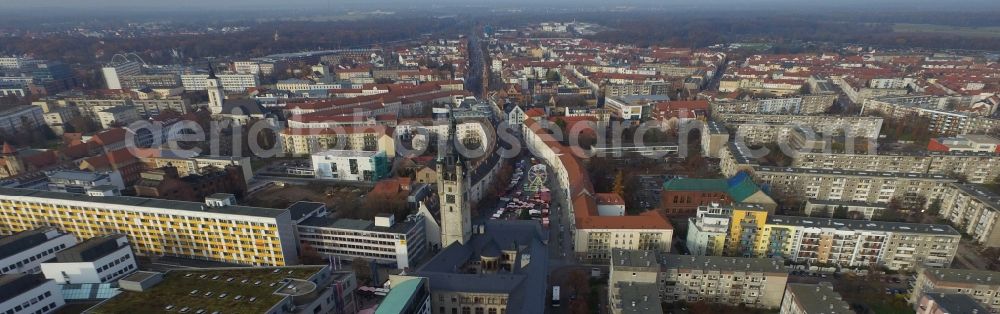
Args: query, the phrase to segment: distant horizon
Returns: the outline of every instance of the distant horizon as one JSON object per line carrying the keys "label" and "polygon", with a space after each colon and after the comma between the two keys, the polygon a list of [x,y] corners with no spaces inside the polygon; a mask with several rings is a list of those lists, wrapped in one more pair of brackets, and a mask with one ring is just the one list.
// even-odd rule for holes
{"label": "distant horizon", "polygon": [[405,13],[410,10],[428,11],[440,7],[454,8],[469,7],[562,9],[567,10],[598,10],[632,6],[636,7],[686,11],[719,10],[726,12],[746,10],[800,11],[813,9],[870,12],[983,11],[1000,10],[1000,1],[982,0],[966,0],[957,2],[948,2],[933,0],[884,0],[880,1],[846,0],[835,3],[813,3],[791,0],[707,0],[701,1],[657,0],[628,0],[612,2],[593,0],[553,0],[542,3],[528,0],[436,0],[417,3],[403,0],[285,0],[278,4],[269,0],[211,0],[207,1],[179,0],[168,2],[113,0],[93,0],[84,2],[67,0],[37,0],[29,2],[10,2],[0,5],[0,11],[15,12],[43,10],[48,11],[35,13],[53,13],[63,15],[99,15],[117,12],[128,13],[155,13],[146,10],[160,10],[167,14],[185,13],[228,12],[240,13],[263,12],[282,12],[327,9],[333,11],[342,11],[374,9],[390,10],[399,9],[398,13]]}

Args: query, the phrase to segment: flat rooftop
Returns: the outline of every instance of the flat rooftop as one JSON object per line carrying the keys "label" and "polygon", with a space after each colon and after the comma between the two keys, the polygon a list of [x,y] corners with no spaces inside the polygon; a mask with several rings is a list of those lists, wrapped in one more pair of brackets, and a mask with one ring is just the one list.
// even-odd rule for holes
{"label": "flat rooftop", "polygon": [[621,313],[638,314],[660,314],[664,313],[659,295],[659,289],[656,284],[644,283],[618,283],[619,292],[619,296],[621,300]]}
{"label": "flat rooftop", "polygon": [[841,230],[856,230],[917,233],[947,236],[961,236],[961,234],[949,225],[941,224],[925,224],[894,222],[839,219],[812,217],[790,216],[770,216],[766,219],[768,224],[783,225],[788,225],[801,227],[834,228]]}
{"label": "flat rooftop", "polygon": [[691,270],[731,272],[750,272],[779,273],[787,276],[788,272],[784,265],[783,261],[778,259],[708,256],[677,255],[673,254],[664,254],[660,256],[661,265],[668,269]]}
{"label": "flat rooftop", "polygon": [[[324,266],[297,266],[292,267],[226,268],[182,270],[174,270],[165,274],[162,282],[144,292],[124,291],[118,295],[88,310],[87,313],[145,313],[164,312],[169,305],[174,312],[188,306],[191,314],[201,309],[209,313],[217,311],[221,313],[264,313],[287,296],[275,294],[286,287],[287,279],[298,280],[306,280],[320,271]],[[238,295],[241,300],[235,300]]]}
{"label": "flat rooftop", "polygon": [[210,207],[200,202],[191,202],[123,196],[91,196],[78,194],[27,189],[0,187],[0,200],[9,197],[18,197],[37,198],[39,203],[49,203],[54,200],[95,203],[94,207],[101,207],[100,204],[107,204],[134,207],[143,207],[205,213],[214,213],[274,218],[283,214],[288,209],[275,209],[233,205],[218,207]]}
{"label": "flat rooftop", "polygon": [[375,155],[380,152],[370,151],[344,150],[327,150],[325,151],[312,153],[311,155],[315,157],[316,156],[341,157],[370,157]]}
{"label": "flat rooftop", "polygon": [[61,170],[59,171],[55,171],[47,174],[49,179],[55,179],[73,181],[80,181],[89,182],[94,181],[107,176],[107,174],[103,173],[99,173],[86,171],[68,170]]}
{"label": "flat rooftop", "polygon": [[941,282],[946,282],[964,284],[995,285],[1000,285],[1000,272],[984,270],[951,269],[949,268],[935,268],[933,269],[925,269],[924,273],[937,282],[936,286],[940,286]]}
{"label": "flat rooftop", "polygon": [[635,250],[613,249],[611,259],[612,267],[659,267],[659,263],[657,260],[657,252],[646,250]]}
{"label": "flat rooftop", "polygon": [[119,246],[117,240],[126,236],[119,234],[111,234],[94,237],[86,240],[64,250],[57,252],[55,262],[59,263],[82,262],[91,262],[101,258],[121,249],[124,246]]}
{"label": "flat rooftop", "polygon": [[953,183],[953,185],[964,193],[989,206],[994,210],[1000,210],[1000,196],[990,190],[984,186],[980,185],[963,183]]}
{"label": "flat rooftop", "polygon": [[42,227],[18,232],[8,236],[0,237],[0,259],[8,257],[49,241],[50,240],[46,234],[48,232],[56,229],[52,227]]}
{"label": "flat rooftop", "polygon": [[933,300],[941,308],[947,311],[947,313],[991,313],[990,311],[968,294],[956,293],[927,293],[926,297]]}
{"label": "flat rooftop", "polygon": [[849,304],[843,300],[839,294],[835,291],[831,285],[825,283],[817,284],[809,284],[791,283],[786,286],[786,290],[794,295],[796,304],[806,313],[829,314],[854,314],[855,312],[851,309]]}
{"label": "flat rooftop", "polygon": [[0,302],[5,302],[17,296],[43,284],[49,280],[40,274],[6,274],[4,275],[0,275]]}
{"label": "flat rooftop", "polygon": [[903,179],[937,180],[942,181],[956,181],[955,179],[943,174],[910,173],[894,172],[861,171],[849,170],[820,169],[812,168],[778,167],[762,166],[754,166],[754,172],[788,173],[814,175],[823,175],[843,177],[845,176],[866,177],[879,177]]}
{"label": "flat rooftop", "polygon": [[350,230],[405,234],[413,227],[414,223],[404,221],[400,222],[396,222],[390,227],[380,227],[375,225],[374,221],[355,219],[339,218],[317,217],[313,217],[305,220],[297,225],[302,226],[324,228]]}

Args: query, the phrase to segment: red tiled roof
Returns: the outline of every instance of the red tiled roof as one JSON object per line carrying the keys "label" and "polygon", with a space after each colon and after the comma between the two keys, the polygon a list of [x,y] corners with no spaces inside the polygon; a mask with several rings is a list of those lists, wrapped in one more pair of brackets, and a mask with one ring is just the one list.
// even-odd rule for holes
{"label": "red tiled roof", "polygon": [[599,216],[597,209],[597,203],[592,185],[586,171],[582,166],[576,156],[580,155],[573,152],[575,150],[579,153],[580,147],[566,147],[557,141],[541,126],[533,119],[528,118],[525,122],[526,127],[533,132],[557,154],[567,173],[569,184],[569,192],[572,197],[572,201],[576,223],[576,228],[581,229],[672,229],[670,222],[658,211],[649,211],[637,216]]}

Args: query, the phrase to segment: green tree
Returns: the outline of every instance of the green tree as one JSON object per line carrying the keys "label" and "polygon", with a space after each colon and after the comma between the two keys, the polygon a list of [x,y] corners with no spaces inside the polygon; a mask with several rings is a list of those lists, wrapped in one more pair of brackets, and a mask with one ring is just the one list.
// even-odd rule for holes
{"label": "green tree", "polygon": [[560,74],[556,71],[550,70],[548,70],[545,76],[547,81],[554,82],[558,82],[562,79],[561,78]]}
{"label": "green tree", "polygon": [[927,209],[927,214],[932,216],[936,216],[940,213],[942,205],[942,202],[940,198],[935,198],[930,204]]}
{"label": "green tree", "polygon": [[842,219],[844,219],[848,218],[848,206],[838,205],[834,210],[833,214],[833,218]]}

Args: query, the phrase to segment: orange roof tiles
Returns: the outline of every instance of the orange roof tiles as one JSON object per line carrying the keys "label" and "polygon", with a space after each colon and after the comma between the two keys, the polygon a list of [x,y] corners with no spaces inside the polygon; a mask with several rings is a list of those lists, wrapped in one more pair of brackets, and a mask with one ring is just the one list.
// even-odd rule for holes
{"label": "orange roof tiles", "polygon": [[599,216],[597,209],[597,201],[587,172],[576,157],[581,155],[581,148],[564,146],[547,133],[545,128],[540,125],[533,119],[529,118],[525,122],[525,126],[534,133],[559,156],[560,161],[566,170],[569,183],[569,191],[576,221],[576,228],[581,229],[672,229],[670,222],[658,211],[649,211],[637,216]]}

